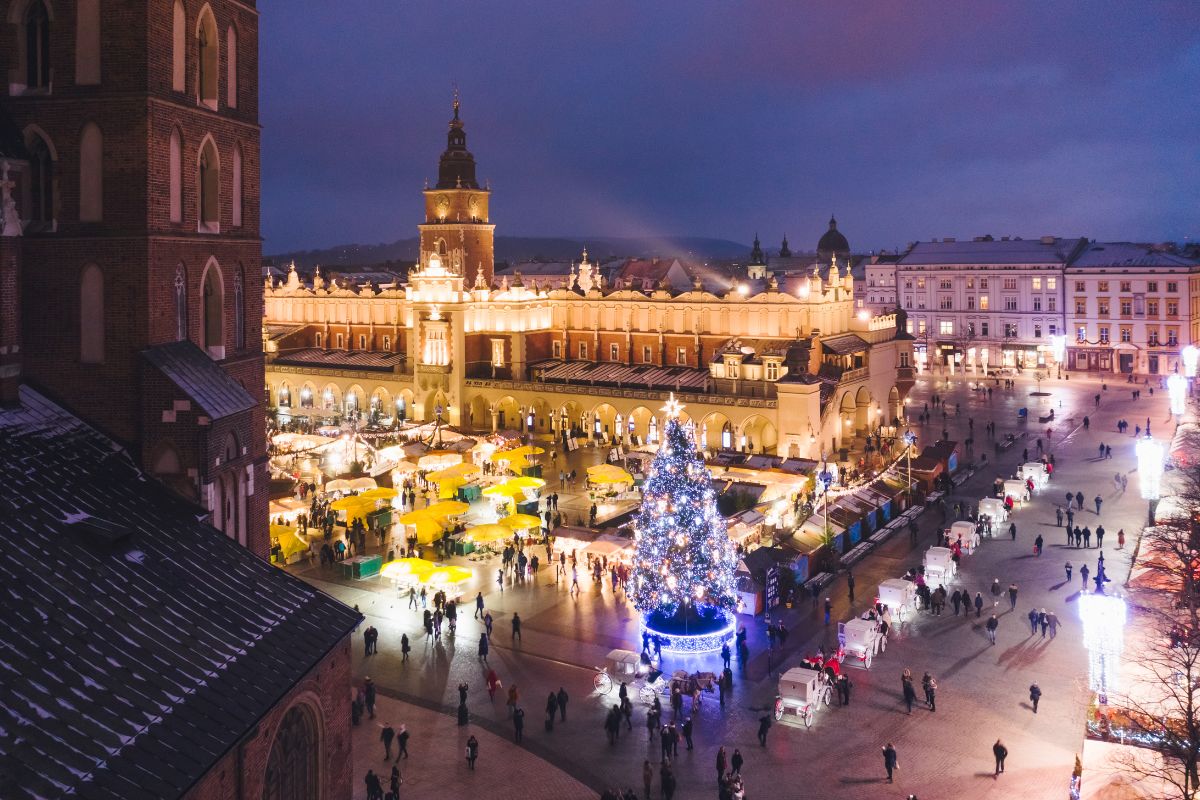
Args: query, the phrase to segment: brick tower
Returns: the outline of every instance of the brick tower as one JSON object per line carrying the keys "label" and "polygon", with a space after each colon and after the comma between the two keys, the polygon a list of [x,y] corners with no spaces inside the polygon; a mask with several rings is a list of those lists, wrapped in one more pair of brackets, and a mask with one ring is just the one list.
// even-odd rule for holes
{"label": "brick tower", "polygon": [[161,0],[140,4],[105,4],[102,15],[100,0],[0,0],[0,110],[19,134],[24,151],[11,180],[22,228],[19,252],[21,373],[24,379],[130,449],[149,472],[210,510],[215,525],[262,556],[267,552],[267,494],[261,339],[262,289],[259,226],[258,19],[253,0]]}

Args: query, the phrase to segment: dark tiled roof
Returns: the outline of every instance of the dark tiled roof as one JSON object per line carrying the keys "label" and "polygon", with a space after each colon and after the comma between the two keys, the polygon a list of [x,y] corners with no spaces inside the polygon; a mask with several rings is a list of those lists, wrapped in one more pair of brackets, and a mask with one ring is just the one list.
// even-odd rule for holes
{"label": "dark tiled roof", "polygon": [[256,401],[242,386],[195,344],[190,339],[151,347],[142,352],[142,357],[192,399],[212,419],[219,419],[254,408]]}
{"label": "dark tiled roof", "polygon": [[617,362],[564,361],[548,360],[533,365],[535,379],[556,383],[615,386],[630,388],[706,391],[709,371],[683,367],[659,367],[651,365],[630,366]]}
{"label": "dark tiled roof", "polygon": [[867,342],[854,333],[845,333],[825,338],[820,340],[823,349],[839,355],[845,355],[863,352],[869,349]]}
{"label": "dark tiled roof", "polygon": [[0,536],[7,545],[0,551],[0,793],[5,800],[77,797],[92,800],[145,800],[180,797],[235,745],[306,673],[343,640],[359,619],[355,612],[255,556],[212,527],[197,521],[197,511],[148,478],[109,440],[32,391],[23,388],[19,407],[0,411]]}
{"label": "dark tiled roof", "polygon": [[284,365],[353,369],[384,372],[391,372],[406,361],[406,354],[381,351],[326,350],[317,348],[307,348],[279,354],[273,362]]}

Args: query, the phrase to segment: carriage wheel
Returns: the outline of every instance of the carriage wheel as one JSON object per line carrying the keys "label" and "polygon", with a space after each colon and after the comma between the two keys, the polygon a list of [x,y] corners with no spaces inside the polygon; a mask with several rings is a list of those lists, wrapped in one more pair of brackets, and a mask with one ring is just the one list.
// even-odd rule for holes
{"label": "carriage wheel", "polygon": [[865,666],[868,670],[871,665],[873,657],[873,653],[869,651],[865,653],[864,659]]}
{"label": "carriage wheel", "polygon": [[595,675],[594,680],[594,686],[596,690],[603,694],[607,694],[611,691],[612,685],[612,681],[610,677],[607,673],[601,672]]}
{"label": "carriage wheel", "polygon": [[802,712],[802,718],[806,728],[811,726],[814,716],[814,710],[812,705],[806,705]]}
{"label": "carriage wheel", "polygon": [[886,651],[887,636],[881,636],[879,642],[879,651],[882,652]]}
{"label": "carriage wheel", "polygon": [[775,701],[774,712],[774,719],[779,722],[782,719],[784,711],[784,704],[781,696],[777,696]]}
{"label": "carriage wheel", "polygon": [[657,694],[655,690],[648,685],[643,685],[640,691],[640,699],[647,704],[652,704]]}
{"label": "carriage wheel", "polygon": [[825,705],[829,707],[831,700],[831,688],[828,684],[823,688],[822,697]]}

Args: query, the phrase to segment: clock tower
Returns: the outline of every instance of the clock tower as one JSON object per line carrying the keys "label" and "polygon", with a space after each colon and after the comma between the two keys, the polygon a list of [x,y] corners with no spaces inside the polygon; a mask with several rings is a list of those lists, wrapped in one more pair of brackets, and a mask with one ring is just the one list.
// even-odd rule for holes
{"label": "clock tower", "polygon": [[460,116],[460,103],[456,92],[453,104],[453,117],[449,124],[447,147],[440,158],[437,186],[425,190],[425,223],[419,226],[421,268],[427,267],[431,253],[437,253],[443,269],[466,279],[468,285],[473,284],[480,272],[485,286],[491,287],[494,263],[494,225],[490,224],[489,209],[490,189],[478,186],[474,156],[466,147],[466,135]]}

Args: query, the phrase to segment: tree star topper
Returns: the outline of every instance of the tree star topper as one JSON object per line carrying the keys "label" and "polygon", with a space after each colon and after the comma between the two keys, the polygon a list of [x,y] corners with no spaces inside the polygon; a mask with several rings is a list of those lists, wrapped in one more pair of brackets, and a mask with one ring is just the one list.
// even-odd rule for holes
{"label": "tree star topper", "polygon": [[671,419],[678,418],[680,413],[684,406],[675,399],[672,391],[667,402],[660,410],[664,411],[667,419]]}

